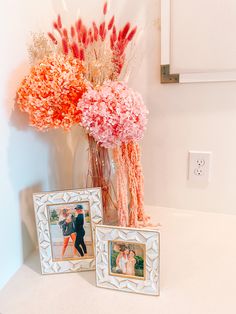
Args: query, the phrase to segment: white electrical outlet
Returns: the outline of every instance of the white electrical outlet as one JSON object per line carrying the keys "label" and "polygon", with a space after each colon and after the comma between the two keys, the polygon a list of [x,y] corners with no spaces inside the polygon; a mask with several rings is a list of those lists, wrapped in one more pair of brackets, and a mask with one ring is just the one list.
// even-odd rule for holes
{"label": "white electrical outlet", "polygon": [[196,182],[196,181],[205,183],[209,182],[210,178],[210,170],[211,152],[197,151],[189,151],[189,165],[188,177],[189,181],[191,181]]}

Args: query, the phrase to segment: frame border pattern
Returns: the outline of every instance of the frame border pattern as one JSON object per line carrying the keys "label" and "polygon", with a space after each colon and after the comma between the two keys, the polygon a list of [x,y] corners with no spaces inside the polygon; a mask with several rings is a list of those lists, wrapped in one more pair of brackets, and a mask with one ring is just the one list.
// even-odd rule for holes
{"label": "frame border pattern", "polygon": [[94,246],[95,248],[95,226],[102,223],[103,219],[103,214],[101,196],[101,188],[90,188],[86,189],[81,189],[60,191],[40,193],[36,193],[33,195],[37,232],[41,266],[42,274],[48,274],[61,273],[95,270],[95,257],[90,259],[83,259],[63,261],[58,261],[54,262],[52,259],[51,240],[49,225],[49,220],[47,206],[50,205],[79,202],[89,202],[90,206],[90,211],[92,231],[92,235]]}
{"label": "frame border pattern", "polygon": [[[159,231],[155,230],[144,229],[128,228],[108,226],[101,225],[96,227],[96,278],[97,286],[99,287],[118,290],[135,293],[153,295],[159,295],[160,287],[160,235]],[[145,244],[146,246],[146,276],[145,280],[109,275],[108,246],[108,241],[118,241]]]}

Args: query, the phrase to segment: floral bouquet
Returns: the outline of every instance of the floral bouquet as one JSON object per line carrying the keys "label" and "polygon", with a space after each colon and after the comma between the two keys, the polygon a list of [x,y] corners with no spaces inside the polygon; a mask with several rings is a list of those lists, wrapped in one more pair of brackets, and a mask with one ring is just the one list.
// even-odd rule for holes
{"label": "floral bouquet", "polygon": [[[75,124],[80,125],[88,135],[88,140],[90,152],[90,167],[89,171],[93,186],[100,186],[102,190],[105,216],[109,219],[110,208],[115,208],[118,219],[118,224],[122,226],[136,226],[140,223],[147,223],[147,217],[144,211],[143,176],[140,155],[140,148],[138,142],[143,136],[146,126],[148,112],[140,95],[129,87],[122,79],[127,72],[128,64],[127,54],[131,43],[135,38],[137,31],[137,27],[132,27],[128,21],[120,30],[116,25],[115,15],[107,20],[108,12],[108,6],[107,1],[103,7],[103,19],[101,24],[94,22],[90,25],[86,25],[82,19],[78,19],[69,29],[63,26],[60,14],[53,23],[53,30],[47,34],[34,34],[32,43],[29,48],[29,52],[32,65],[30,72],[22,82],[17,92],[17,104],[21,110],[28,113],[30,125],[42,131],[52,128],[62,128],[67,131]],[[112,179],[112,171],[111,160],[115,161],[115,183]]]}

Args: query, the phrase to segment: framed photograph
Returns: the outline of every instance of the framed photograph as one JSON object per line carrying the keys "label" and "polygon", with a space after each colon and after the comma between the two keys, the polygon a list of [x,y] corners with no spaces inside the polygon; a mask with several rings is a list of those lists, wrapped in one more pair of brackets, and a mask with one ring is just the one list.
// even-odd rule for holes
{"label": "framed photograph", "polygon": [[90,270],[95,270],[95,259],[94,244],[95,226],[102,223],[103,218],[102,211],[101,191],[99,187],[86,189],[40,193],[35,193],[33,197],[39,246],[42,273],[47,274],[71,272]]}
{"label": "framed photograph", "polygon": [[155,230],[117,227],[100,225],[96,227],[96,274],[97,286],[105,288],[114,289],[129,292],[153,295],[159,295],[160,261],[160,236],[159,231]]}

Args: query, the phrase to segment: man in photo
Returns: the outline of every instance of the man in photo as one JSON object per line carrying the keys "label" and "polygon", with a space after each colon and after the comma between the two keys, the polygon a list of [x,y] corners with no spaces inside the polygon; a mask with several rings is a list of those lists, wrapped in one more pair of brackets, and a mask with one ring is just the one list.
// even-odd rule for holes
{"label": "man in photo", "polygon": [[75,246],[79,253],[82,257],[87,254],[87,249],[84,240],[85,233],[84,226],[84,219],[83,206],[79,204],[75,208],[77,215],[75,222],[75,227],[76,235]]}

